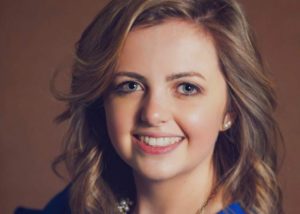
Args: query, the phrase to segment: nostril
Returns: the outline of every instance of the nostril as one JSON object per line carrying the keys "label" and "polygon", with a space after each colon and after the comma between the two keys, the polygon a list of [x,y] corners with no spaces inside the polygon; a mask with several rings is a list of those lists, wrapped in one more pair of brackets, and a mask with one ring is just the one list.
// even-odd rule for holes
{"label": "nostril", "polygon": [[153,94],[150,95],[145,98],[141,108],[140,111],[140,118],[141,122],[145,123],[145,124],[153,126],[157,126],[162,123],[167,122],[170,118],[170,105],[167,104],[165,99],[157,92],[155,95]]}

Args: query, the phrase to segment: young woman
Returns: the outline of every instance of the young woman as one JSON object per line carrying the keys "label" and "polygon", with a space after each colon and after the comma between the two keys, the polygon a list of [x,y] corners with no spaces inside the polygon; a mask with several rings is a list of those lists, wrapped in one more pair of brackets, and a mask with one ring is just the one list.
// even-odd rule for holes
{"label": "young woman", "polygon": [[256,48],[248,24],[240,7],[234,0],[112,0],[100,13],[84,32],[77,44],[72,76],[71,93],[66,96],[56,95],[59,99],[68,102],[68,109],[58,117],[59,121],[69,120],[69,129],[65,142],[65,151],[58,161],[65,161],[72,178],[71,185],[45,208],[45,213],[133,213],[138,214],[159,213],[163,214],[184,213],[199,213],[203,214],[220,213],[250,213],[271,214],[282,213],[280,189],[276,178],[277,166],[277,145],[280,139],[279,130],[273,116],[276,102],[270,77],[263,67],[259,53]]}

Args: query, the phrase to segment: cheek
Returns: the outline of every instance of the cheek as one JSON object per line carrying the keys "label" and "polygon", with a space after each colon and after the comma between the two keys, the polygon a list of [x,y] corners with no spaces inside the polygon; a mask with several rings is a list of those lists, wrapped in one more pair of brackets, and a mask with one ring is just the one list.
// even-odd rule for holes
{"label": "cheek", "polygon": [[205,104],[207,105],[202,105],[192,106],[185,108],[186,110],[184,114],[179,114],[181,115],[178,121],[181,121],[180,124],[185,133],[188,137],[191,143],[195,143],[195,142],[199,145],[203,146],[207,145],[208,146],[214,145],[219,132],[220,125],[222,122],[223,108],[215,107],[221,105],[217,105],[211,104],[212,105]]}
{"label": "cheek", "polygon": [[126,99],[121,99],[116,98],[112,99],[108,99],[105,103],[106,123],[109,136],[112,143],[117,150],[129,150],[127,143],[128,139],[130,139],[131,135],[131,131],[134,125],[135,116],[136,112],[136,107],[137,103]]}
{"label": "cheek", "polygon": [[126,129],[132,120],[132,109],[130,105],[125,105],[121,101],[111,100],[107,102],[106,101],[105,106],[106,118],[108,130],[111,134],[111,136],[119,135],[126,131]]}

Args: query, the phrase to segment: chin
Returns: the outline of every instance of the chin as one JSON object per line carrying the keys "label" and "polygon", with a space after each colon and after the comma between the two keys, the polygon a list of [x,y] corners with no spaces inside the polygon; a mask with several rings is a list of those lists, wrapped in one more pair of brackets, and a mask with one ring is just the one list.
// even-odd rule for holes
{"label": "chin", "polygon": [[137,176],[141,179],[153,182],[157,182],[166,181],[171,179],[175,177],[176,177],[176,173],[169,173],[153,172],[147,172],[145,173],[141,172],[137,172],[135,171],[136,176]]}
{"label": "chin", "polygon": [[175,177],[180,174],[181,174],[180,165],[176,163],[172,163],[171,165],[167,164],[163,164],[157,165],[157,163],[155,164],[143,164],[137,167],[135,166],[132,167],[135,175],[136,176],[140,177],[139,178],[151,181],[155,181],[155,182],[159,181],[163,181],[171,179]]}

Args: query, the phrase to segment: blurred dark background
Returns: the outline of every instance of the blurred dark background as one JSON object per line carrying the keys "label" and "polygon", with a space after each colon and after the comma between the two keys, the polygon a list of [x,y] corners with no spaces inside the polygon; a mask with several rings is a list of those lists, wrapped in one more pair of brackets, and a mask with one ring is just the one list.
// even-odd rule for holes
{"label": "blurred dark background", "polygon": [[[50,166],[55,156],[59,155],[61,140],[66,127],[62,125],[56,125],[52,122],[54,117],[63,110],[63,105],[55,100],[49,92],[49,81],[54,70],[64,68],[72,57],[73,45],[78,39],[82,31],[107,1],[95,0],[79,0],[75,1],[67,0],[22,0],[16,1],[0,0],[0,214],[11,214],[16,206],[23,205],[36,208],[41,208],[57,192],[65,186],[67,182],[60,179],[54,175]],[[286,143],[286,157],[280,173],[280,180],[283,188],[285,209],[287,214],[295,214],[300,213],[299,199],[300,195],[300,174],[299,169],[300,153],[300,83],[300,0],[253,0],[249,1],[240,0],[256,33],[259,46],[268,65],[275,76],[279,101],[277,116],[281,126]]]}

